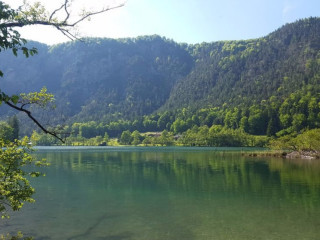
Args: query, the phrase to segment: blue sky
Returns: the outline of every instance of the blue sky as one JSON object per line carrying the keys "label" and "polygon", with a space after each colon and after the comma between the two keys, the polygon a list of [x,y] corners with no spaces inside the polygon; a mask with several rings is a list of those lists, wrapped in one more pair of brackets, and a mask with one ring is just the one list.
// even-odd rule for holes
{"label": "blue sky", "polygon": [[[286,23],[295,21],[299,19],[314,16],[320,16],[320,0],[205,0],[127,0],[126,5],[119,9],[111,11],[99,16],[92,18],[90,22],[85,22],[79,26],[78,31],[81,36],[120,38],[123,37],[135,37],[141,35],[148,35],[157,34],[174,40],[178,42],[194,43],[209,42],[221,40],[234,40],[258,38],[264,36],[280,27]],[[52,44],[69,40],[53,29],[32,27],[22,30],[23,36],[27,38],[43,42],[48,44]],[[89,2],[99,5],[99,3],[109,1],[107,0],[90,0]],[[39,0],[45,4],[53,4],[53,0]],[[60,2],[57,0],[54,3]]]}

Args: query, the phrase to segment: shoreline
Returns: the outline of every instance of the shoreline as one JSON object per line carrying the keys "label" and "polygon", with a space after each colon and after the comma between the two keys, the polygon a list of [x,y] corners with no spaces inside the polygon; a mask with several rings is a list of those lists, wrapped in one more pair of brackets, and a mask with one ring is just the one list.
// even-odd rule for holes
{"label": "shoreline", "polygon": [[273,157],[289,159],[302,159],[307,160],[320,159],[320,152],[318,151],[293,151],[289,152],[285,151],[268,151],[264,152],[259,152],[253,153],[255,152],[244,154],[245,155],[252,157]]}

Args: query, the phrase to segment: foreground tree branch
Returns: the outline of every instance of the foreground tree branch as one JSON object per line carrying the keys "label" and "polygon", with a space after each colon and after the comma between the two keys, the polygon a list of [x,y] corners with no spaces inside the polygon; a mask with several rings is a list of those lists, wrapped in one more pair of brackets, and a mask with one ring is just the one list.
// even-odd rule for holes
{"label": "foreground tree branch", "polygon": [[6,104],[12,108],[13,108],[19,111],[26,113],[29,118],[44,132],[47,134],[49,134],[60,140],[61,142],[65,143],[64,139],[63,139],[57,135],[59,134],[53,131],[50,131],[43,126],[37,119],[33,117],[31,112],[29,110],[22,108],[24,107],[19,107],[13,104],[8,101],[5,101]]}
{"label": "foreground tree branch", "polygon": [[[103,7],[100,9],[93,11],[84,11],[79,15],[72,18],[70,9],[72,8],[72,4],[69,0],[65,0],[63,4],[59,7],[54,10],[49,14],[44,7],[38,2],[33,5],[31,5],[27,2],[16,11],[14,13],[14,17],[8,21],[1,24],[4,27],[8,28],[21,27],[33,25],[37,25],[50,26],[54,27],[67,37],[72,40],[78,39],[75,34],[71,32],[78,24],[86,20],[90,19],[90,17],[104,13],[124,6],[126,3],[120,3],[114,6]],[[60,19],[58,16],[65,16]]]}
{"label": "foreground tree branch", "polygon": [[53,94],[47,92],[47,90],[45,87],[40,90],[40,92],[32,92],[27,94],[23,93],[19,96],[17,95],[9,96],[6,94],[0,91],[0,103],[3,102],[9,106],[10,107],[18,111],[23,112],[44,132],[53,136],[58,139],[62,142],[64,143],[66,141],[62,138],[57,134],[62,134],[55,131],[52,131],[48,129],[35,118],[29,110],[24,107],[31,105],[36,105],[40,107],[41,108],[46,108],[55,101],[54,96]]}
{"label": "foreground tree branch", "polygon": [[8,209],[15,211],[19,210],[23,206],[23,202],[34,202],[34,199],[32,197],[34,190],[30,184],[27,178],[32,177],[38,177],[42,175],[39,171],[28,171],[23,167],[29,165],[39,166],[47,166],[46,159],[38,160],[33,156],[29,153],[33,150],[29,144],[29,138],[26,137],[21,140],[16,140],[13,142],[6,142],[2,139],[0,139],[0,218],[8,217]]}
{"label": "foreground tree branch", "polygon": [[[36,25],[48,26],[54,27],[64,35],[71,40],[78,40],[76,34],[72,32],[77,25],[93,16],[104,13],[117,8],[124,6],[125,2],[109,7],[105,7],[101,6],[99,9],[91,11],[83,11],[81,15],[73,16],[71,14],[73,5],[71,0],[64,0],[63,4],[58,7],[49,13],[41,3],[37,2],[32,5],[25,1],[24,4],[17,9],[13,9],[7,4],[0,0],[0,51],[11,49],[14,55],[17,56],[18,52],[22,52],[27,57],[31,56],[37,53],[37,49],[24,47],[27,41],[21,37],[20,33],[15,29],[27,26]],[[31,95],[21,94],[20,97],[16,95],[10,97],[5,93],[0,90],[0,105],[2,101],[10,107],[18,111],[23,112],[44,132],[51,135],[63,142],[65,141],[59,136],[57,132],[48,130],[35,118],[29,110],[25,108],[27,105],[34,104],[44,104],[40,107],[44,107],[53,96],[49,95],[49,99],[37,99],[35,95]],[[0,77],[3,77],[3,73],[0,69]],[[46,93],[44,93],[43,97],[47,97]]]}

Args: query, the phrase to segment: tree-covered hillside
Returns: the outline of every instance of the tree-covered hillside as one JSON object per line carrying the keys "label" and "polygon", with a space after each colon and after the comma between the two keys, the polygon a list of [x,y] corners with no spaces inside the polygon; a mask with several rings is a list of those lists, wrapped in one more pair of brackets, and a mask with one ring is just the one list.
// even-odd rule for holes
{"label": "tree-covered hillside", "polygon": [[[0,53],[1,68],[6,75],[1,80],[1,89],[7,92],[12,92],[17,89],[23,92],[38,91],[44,86],[56,96],[57,112],[63,115],[70,127],[74,122],[83,123],[94,121],[91,125],[101,129],[101,137],[106,130],[113,136],[119,136],[123,130],[156,131],[167,130],[177,134],[195,127],[219,125],[229,129],[240,129],[249,134],[274,136],[277,132],[279,136],[309,128],[320,128],[320,18],[309,18],[285,25],[269,35],[257,39],[238,41],[224,41],[191,45],[177,43],[158,36],[148,36],[131,39],[87,39],[83,42],[72,42],[51,47],[33,42],[28,43],[38,49],[39,54],[29,59],[21,57],[16,58],[10,53]],[[78,124],[74,132],[80,133]],[[0,110],[6,115],[4,107]]]}
{"label": "tree-covered hillside", "polygon": [[196,63],[194,68],[190,74],[176,85],[167,104],[167,108],[175,108],[183,106],[189,106],[197,103],[202,105],[221,106],[225,104],[236,106],[240,104],[250,105],[254,103],[259,103],[263,100],[268,100],[271,96],[286,97],[297,90],[308,84],[315,86],[320,84],[319,80],[320,48],[320,22],[319,18],[311,18],[286,25],[267,36],[262,38],[244,41],[232,41],[196,44],[188,48],[190,53],[194,58]]}
{"label": "tree-covered hillside", "polygon": [[157,36],[147,36],[134,39],[122,39],[118,40],[106,39],[87,39],[83,42],[77,41],[50,47],[31,42],[29,44],[38,48],[39,54],[29,59],[21,57],[16,58],[10,53],[0,55],[1,66],[5,75],[0,88],[8,92],[17,90],[25,92],[38,91],[45,85],[50,92],[55,94],[58,108],[68,116],[78,120],[107,119],[115,115],[129,118],[152,113],[164,104],[169,97],[172,88],[178,80],[186,76],[193,66],[193,59],[186,50],[184,46]]}

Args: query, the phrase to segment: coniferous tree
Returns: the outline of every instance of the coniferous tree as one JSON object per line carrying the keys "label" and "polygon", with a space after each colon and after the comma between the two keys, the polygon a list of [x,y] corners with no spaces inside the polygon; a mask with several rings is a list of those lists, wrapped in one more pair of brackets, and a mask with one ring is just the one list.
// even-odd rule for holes
{"label": "coniferous tree", "polygon": [[8,121],[9,126],[13,129],[12,140],[11,138],[12,142],[14,139],[19,139],[19,123],[18,119],[16,115],[15,115],[11,117],[10,117]]}

